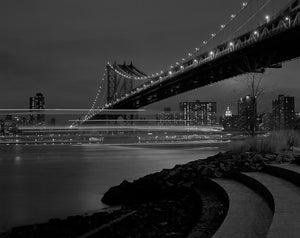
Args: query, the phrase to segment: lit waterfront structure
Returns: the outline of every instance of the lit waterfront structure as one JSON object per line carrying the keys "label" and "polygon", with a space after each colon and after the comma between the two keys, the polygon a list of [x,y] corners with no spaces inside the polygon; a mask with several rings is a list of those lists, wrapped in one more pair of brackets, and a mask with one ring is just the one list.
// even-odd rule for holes
{"label": "lit waterfront structure", "polygon": [[180,111],[182,114],[182,118],[181,118],[183,121],[185,126],[189,126],[193,124],[192,121],[194,120],[193,116],[193,112],[194,102],[181,102],[180,105]]}
{"label": "lit waterfront structure", "polygon": [[258,116],[258,126],[260,131],[268,131],[272,130],[273,126],[273,117],[272,113],[266,112],[268,113],[260,113]]}
{"label": "lit waterfront structure", "polygon": [[256,97],[248,96],[239,99],[237,104],[238,108],[239,124],[240,129],[244,131],[249,131],[254,132],[257,128],[257,106]]}
{"label": "lit waterfront structure", "polygon": [[281,95],[278,95],[278,98],[272,101],[272,105],[273,121],[274,121],[273,128],[275,130],[293,129],[294,127],[295,118],[294,101],[294,97]]}
{"label": "lit waterfront structure", "polygon": [[181,102],[180,105],[180,111],[182,115],[182,120],[184,121],[184,125],[192,125],[211,126],[216,124],[216,120],[217,106],[216,102],[201,102],[198,100],[194,102]]}
{"label": "lit waterfront structure", "polygon": [[29,108],[31,113],[30,116],[30,121],[31,123],[44,124],[45,122],[45,115],[40,113],[38,113],[35,119],[32,113],[33,112],[36,110],[44,110],[45,108],[45,98],[42,93],[37,93],[35,97],[30,97],[29,100]]}
{"label": "lit waterfront structure", "polygon": [[2,120],[0,120],[0,134],[4,135],[5,125],[4,121]]}
{"label": "lit waterfront structure", "polygon": [[224,117],[221,118],[221,122],[223,126],[224,130],[229,131],[238,130],[239,128],[239,116],[237,115],[233,115],[231,110],[230,110],[229,106],[227,106]]}
{"label": "lit waterfront structure", "polygon": [[225,117],[231,117],[232,115],[232,113],[228,105],[225,112]]}
{"label": "lit waterfront structure", "polygon": [[172,125],[180,125],[182,121],[181,118],[181,114],[176,112],[172,111],[170,107],[165,107],[163,112],[159,113],[156,114],[157,125],[165,125],[163,126]]}

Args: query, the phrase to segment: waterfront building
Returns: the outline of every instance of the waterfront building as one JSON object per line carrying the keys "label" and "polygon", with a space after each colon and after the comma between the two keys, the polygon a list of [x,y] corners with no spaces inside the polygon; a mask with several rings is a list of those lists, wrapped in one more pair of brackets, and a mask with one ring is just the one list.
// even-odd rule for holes
{"label": "waterfront building", "polygon": [[157,125],[171,126],[180,125],[181,121],[181,114],[177,112],[172,111],[170,107],[165,107],[163,111],[164,112],[157,113],[156,115]]}
{"label": "waterfront building", "polygon": [[236,131],[240,129],[239,124],[239,116],[237,115],[230,115],[232,116],[228,116],[222,117],[221,122],[222,125],[225,131]]}
{"label": "waterfront building", "polygon": [[194,102],[181,102],[180,105],[180,111],[182,115],[182,120],[184,121],[184,125],[188,126],[191,125],[198,125],[196,126],[203,125],[207,126],[215,125],[216,123],[216,119],[217,107],[216,102],[201,102],[198,100]]}
{"label": "waterfront building", "polygon": [[232,113],[228,105],[225,112],[225,117],[231,117],[232,115]]}
{"label": "waterfront building", "polygon": [[193,114],[194,102],[181,102],[180,105],[180,111],[182,115],[182,120],[184,125],[187,126],[193,125],[194,117],[193,119]]}
{"label": "waterfront building", "polygon": [[248,96],[239,99],[237,104],[238,108],[239,124],[239,126],[242,131],[246,131],[253,132],[258,129],[257,128],[257,106],[256,97],[253,97],[248,95]]}
{"label": "waterfront building", "polygon": [[294,101],[294,97],[281,95],[278,95],[278,98],[273,100],[272,103],[273,123],[273,128],[274,130],[278,130],[293,129],[294,127],[295,118]]}
{"label": "waterfront building", "polygon": [[272,113],[260,113],[258,116],[258,126],[260,131],[268,131],[272,130],[273,126],[273,118]]}
{"label": "waterfront building", "polygon": [[296,113],[295,114],[295,122],[294,125],[295,123],[295,128],[296,130],[300,130],[300,113],[298,112]]}
{"label": "waterfront building", "polygon": [[0,120],[0,134],[4,135],[5,131],[4,132],[5,128],[5,125],[4,120]]}
{"label": "waterfront building", "polygon": [[37,113],[36,118],[33,114],[34,111],[37,110],[40,112],[40,111],[45,109],[45,98],[42,93],[37,93],[34,97],[30,97],[29,100],[29,108],[31,113],[30,114],[30,123],[33,124],[44,124],[45,122],[45,116],[43,113]]}
{"label": "waterfront building", "polygon": [[51,118],[50,123],[50,125],[55,126],[56,124],[56,118]]}
{"label": "waterfront building", "polygon": [[211,126],[216,124],[216,119],[217,107],[216,102],[201,102],[197,100],[194,105],[195,123],[197,125],[206,125]]}

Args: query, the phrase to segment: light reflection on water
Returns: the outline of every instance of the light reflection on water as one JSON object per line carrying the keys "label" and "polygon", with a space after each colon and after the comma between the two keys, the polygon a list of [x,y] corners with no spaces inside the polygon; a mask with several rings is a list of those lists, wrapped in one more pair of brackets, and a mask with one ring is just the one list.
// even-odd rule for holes
{"label": "light reflection on water", "polygon": [[219,148],[211,147],[190,147],[186,145],[181,147],[173,146],[159,147],[153,146],[143,148],[137,147],[109,145],[55,146],[19,146],[0,146],[0,209],[1,213],[0,220],[0,232],[14,226],[46,221],[54,217],[64,217],[94,211],[104,207],[100,200],[104,192],[110,187],[119,184],[123,179],[133,180],[147,174],[159,171],[164,168],[168,168],[200,158],[205,158],[216,153]]}

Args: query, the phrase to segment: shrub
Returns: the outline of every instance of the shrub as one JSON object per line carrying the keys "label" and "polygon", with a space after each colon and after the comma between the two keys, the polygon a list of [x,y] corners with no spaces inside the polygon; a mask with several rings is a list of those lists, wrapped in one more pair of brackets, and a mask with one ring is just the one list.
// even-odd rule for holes
{"label": "shrub", "polygon": [[298,132],[292,130],[288,130],[286,131],[282,131],[271,133],[269,136],[265,137],[261,137],[257,136],[246,139],[247,140],[232,143],[231,146],[230,150],[236,153],[252,152],[267,153],[281,153],[279,152],[290,150],[300,145],[300,136]]}

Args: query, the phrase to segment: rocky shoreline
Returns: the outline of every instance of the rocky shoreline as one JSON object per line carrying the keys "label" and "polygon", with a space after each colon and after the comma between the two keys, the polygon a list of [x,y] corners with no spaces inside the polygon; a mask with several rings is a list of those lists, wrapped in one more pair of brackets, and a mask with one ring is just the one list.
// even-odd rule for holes
{"label": "rocky shoreline", "polygon": [[102,201],[109,205],[123,205],[120,209],[107,212],[101,212],[86,216],[74,216],[63,219],[52,219],[46,223],[13,228],[9,232],[1,234],[0,237],[187,237],[196,225],[200,228],[201,237],[211,237],[222,223],[228,208],[226,197],[212,182],[210,178],[230,177],[240,172],[263,171],[268,164],[291,163],[300,163],[300,156],[290,151],[279,153],[266,153],[248,152],[239,154],[232,152],[219,153],[204,160],[198,160],[182,165],[177,165],[171,169],[165,169],[160,172],[145,176],[132,182],[124,181],[119,185],[111,188],[103,196]]}

